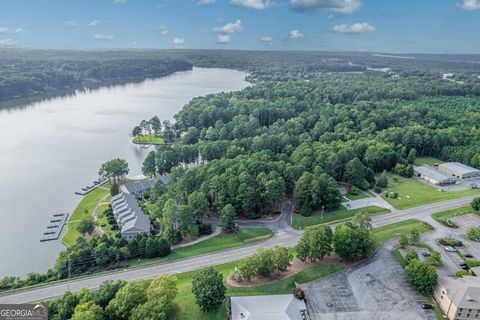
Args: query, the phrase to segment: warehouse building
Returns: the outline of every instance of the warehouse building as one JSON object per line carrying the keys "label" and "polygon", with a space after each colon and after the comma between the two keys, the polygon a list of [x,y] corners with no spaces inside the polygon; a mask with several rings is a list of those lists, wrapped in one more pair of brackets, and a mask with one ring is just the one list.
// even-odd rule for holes
{"label": "warehouse building", "polygon": [[441,186],[445,185],[454,184],[457,179],[436,169],[436,168],[425,166],[414,167],[414,175],[419,178],[435,185]]}
{"label": "warehouse building", "polygon": [[455,177],[459,179],[466,179],[480,177],[480,170],[478,170],[472,167],[463,164],[458,162],[449,162],[447,163],[443,163],[438,166],[439,171],[440,171],[449,175]]}

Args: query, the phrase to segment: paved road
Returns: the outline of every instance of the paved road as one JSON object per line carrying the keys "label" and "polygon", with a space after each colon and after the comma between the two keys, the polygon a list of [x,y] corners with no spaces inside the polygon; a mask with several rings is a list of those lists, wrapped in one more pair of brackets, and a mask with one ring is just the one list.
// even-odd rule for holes
{"label": "paved road", "polygon": [[[25,303],[51,299],[62,295],[67,291],[78,291],[83,288],[93,289],[98,288],[101,283],[107,280],[117,280],[122,279],[131,281],[151,278],[163,273],[176,273],[190,271],[208,266],[221,264],[241,259],[252,254],[259,248],[270,248],[278,245],[290,247],[295,245],[301,237],[301,231],[292,230],[288,225],[284,230],[276,230],[275,236],[271,239],[262,243],[209,254],[186,259],[169,262],[137,269],[133,269],[121,272],[115,272],[66,282],[58,284],[49,285],[1,295],[0,298],[0,303]],[[422,219],[429,216],[433,213],[467,205],[475,196],[427,205],[410,209],[398,211],[383,215],[372,217],[372,226],[377,227],[390,224],[412,218]],[[282,212],[285,212],[276,223],[283,225],[290,220],[292,205],[287,203],[283,207]]]}

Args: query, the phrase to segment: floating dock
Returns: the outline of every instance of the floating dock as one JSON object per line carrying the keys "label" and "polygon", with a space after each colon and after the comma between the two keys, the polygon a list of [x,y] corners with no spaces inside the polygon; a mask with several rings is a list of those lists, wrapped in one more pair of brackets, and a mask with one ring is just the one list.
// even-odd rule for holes
{"label": "floating dock", "polygon": [[93,185],[88,185],[85,187],[80,191],[76,191],[75,194],[83,196],[87,195],[87,194],[108,182],[108,179],[104,179],[106,180],[95,180],[93,183]]}
{"label": "floating dock", "polygon": [[54,219],[50,220],[50,224],[46,227],[47,230],[43,233],[43,237],[40,240],[40,242],[58,240],[67,221],[69,216],[69,213],[63,213],[59,214],[55,214],[53,215]]}

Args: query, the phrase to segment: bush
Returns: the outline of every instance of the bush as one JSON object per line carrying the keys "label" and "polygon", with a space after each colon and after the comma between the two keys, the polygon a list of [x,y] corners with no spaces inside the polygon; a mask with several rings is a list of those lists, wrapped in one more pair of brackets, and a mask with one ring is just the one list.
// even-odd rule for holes
{"label": "bush", "polygon": [[379,194],[383,191],[381,187],[377,186],[376,186],[374,190],[375,192]]}
{"label": "bush", "polygon": [[470,227],[469,227],[466,233],[466,235],[467,239],[472,240],[476,240],[479,236],[480,238],[480,226],[478,227],[472,226]]}
{"label": "bush", "polygon": [[359,188],[358,188],[355,186],[351,186],[349,190],[348,194],[353,195],[358,195],[360,192]]}
{"label": "bush", "polygon": [[305,294],[303,290],[300,288],[296,287],[292,289],[292,293],[296,299],[301,300],[305,300]]}
{"label": "bush", "polygon": [[439,242],[440,244],[446,246],[461,246],[463,245],[462,241],[454,239],[443,239],[443,238],[439,240]]}
{"label": "bush", "polygon": [[468,259],[467,261],[467,265],[472,268],[472,267],[476,267],[480,266],[480,260]]}
{"label": "bush", "polygon": [[210,311],[218,307],[224,301],[225,297],[226,288],[223,282],[223,277],[221,273],[220,273],[212,267],[211,267],[200,270],[194,274],[192,281],[192,292],[194,295],[197,303],[202,311]]}
{"label": "bush", "polygon": [[415,259],[418,259],[418,255],[414,247],[411,247],[407,252],[405,256],[405,260],[407,265],[410,264],[411,261]]}
{"label": "bush", "polygon": [[199,235],[208,235],[212,234],[213,230],[212,231],[212,226],[209,224],[203,223],[199,223],[198,226]]}
{"label": "bush", "polygon": [[434,267],[419,260],[415,259],[410,262],[410,263],[406,268],[407,278],[411,285],[421,293],[425,295],[429,295],[433,292],[433,288],[434,288],[437,282],[438,276]]}
{"label": "bush", "polygon": [[480,196],[479,198],[475,198],[471,203],[471,207],[476,211],[480,211]]}

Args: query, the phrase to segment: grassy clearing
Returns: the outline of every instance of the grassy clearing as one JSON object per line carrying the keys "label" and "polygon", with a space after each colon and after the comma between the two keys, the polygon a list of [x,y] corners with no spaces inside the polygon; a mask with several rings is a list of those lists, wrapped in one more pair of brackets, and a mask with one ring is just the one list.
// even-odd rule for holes
{"label": "grassy clearing", "polygon": [[100,187],[92,191],[85,196],[83,198],[77,206],[73,213],[71,215],[67,224],[67,231],[63,237],[62,242],[67,246],[73,246],[78,238],[80,237],[80,233],[78,232],[76,227],[81,220],[92,216],[95,207],[103,197],[109,194],[109,190]]}
{"label": "grassy clearing", "polygon": [[337,209],[329,212],[325,212],[322,217],[321,212],[314,212],[311,216],[305,217],[299,214],[294,214],[292,221],[292,227],[296,229],[301,229],[305,227],[322,224],[330,223],[340,221],[347,220],[353,217],[356,213],[361,212],[367,212],[372,215],[377,215],[384,214],[390,212],[388,209],[372,206],[366,207],[349,211],[344,207],[342,206]]}
{"label": "grassy clearing", "polygon": [[424,165],[432,166],[435,164],[440,164],[444,162],[444,161],[438,159],[433,157],[419,157],[415,159],[414,164],[415,166],[419,166]]}
{"label": "grassy clearing", "polygon": [[383,198],[393,206],[398,209],[406,209],[427,204],[460,198],[480,193],[480,189],[474,189],[459,191],[443,191],[441,190],[423,183],[415,179],[402,177],[394,174],[388,173],[388,179],[389,185],[386,191],[388,192],[392,191],[398,193],[398,198],[393,198],[385,197],[385,191],[382,195]]}
{"label": "grassy clearing", "polygon": [[421,233],[427,232],[431,230],[426,224],[418,220],[414,219],[407,220],[392,224],[373,229],[371,232],[374,240],[377,246],[379,246],[389,240],[400,235],[400,234],[405,233],[405,234],[409,233],[411,229],[416,228]]}
{"label": "grassy clearing", "polygon": [[445,211],[433,214],[432,217],[433,218],[438,221],[441,222],[454,217],[463,215],[471,213],[474,213],[473,207],[469,206],[465,206],[463,207],[462,207]]}
{"label": "grassy clearing", "polygon": [[350,193],[345,197],[352,201],[366,198],[372,196],[367,194],[362,191],[360,191],[356,194],[350,194]]}
{"label": "grassy clearing", "polygon": [[148,144],[161,145],[165,143],[163,138],[162,137],[158,137],[153,133],[151,134],[146,135],[142,135],[135,137],[132,141],[133,143],[138,144]]}
{"label": "grassy clearing", "polygon": [[108,220],[107,216],[103,214],[107,211],[108,207],[108,202],[103,203],[98,209],[97,214],[97,222],[100,228],[105,232],[107,236],[112,237],[114,237],[115,232],[112,229],[112,227]]}
{"label": "grassy clearing", "polygon": [[[227,285],[227,297],[243,295],[256,295],[281,294],[290,293],[294,286],[294,282],[303,283],[312,281],[336,272],[342,270],[344,266],[337,264],[329,264],[308,268],[289,278],[270,284],[263,285],[250,288],[235,288]],[[222,320],[227,319],[227,312],[225,306],[220,306],[218,309],[211,312],[202,312],[198,307],[195,302],[194,296],[191,292],[191,282],[194,272],[177,274],[178,280],[178,286],[179,292],[176,301],[178,308],[177,319],[182,320],[188,320],[192,319],[199,320]],[[234,269],[236,262],[232,262],[214,267],[226,278],[230,272]]]}
{"label": "grassy clearing", "polygon": [[128,262],[129,266],[141,266],[149,264],[187,258],[213,252],[223,250],[230,249],[266,240],[274,236],[271,230],[263,228],[243,228],[236,234],[222,234],[190,246],[174,249],[171,254],[165,257],[162,257],[150,259],[133,259]]}

